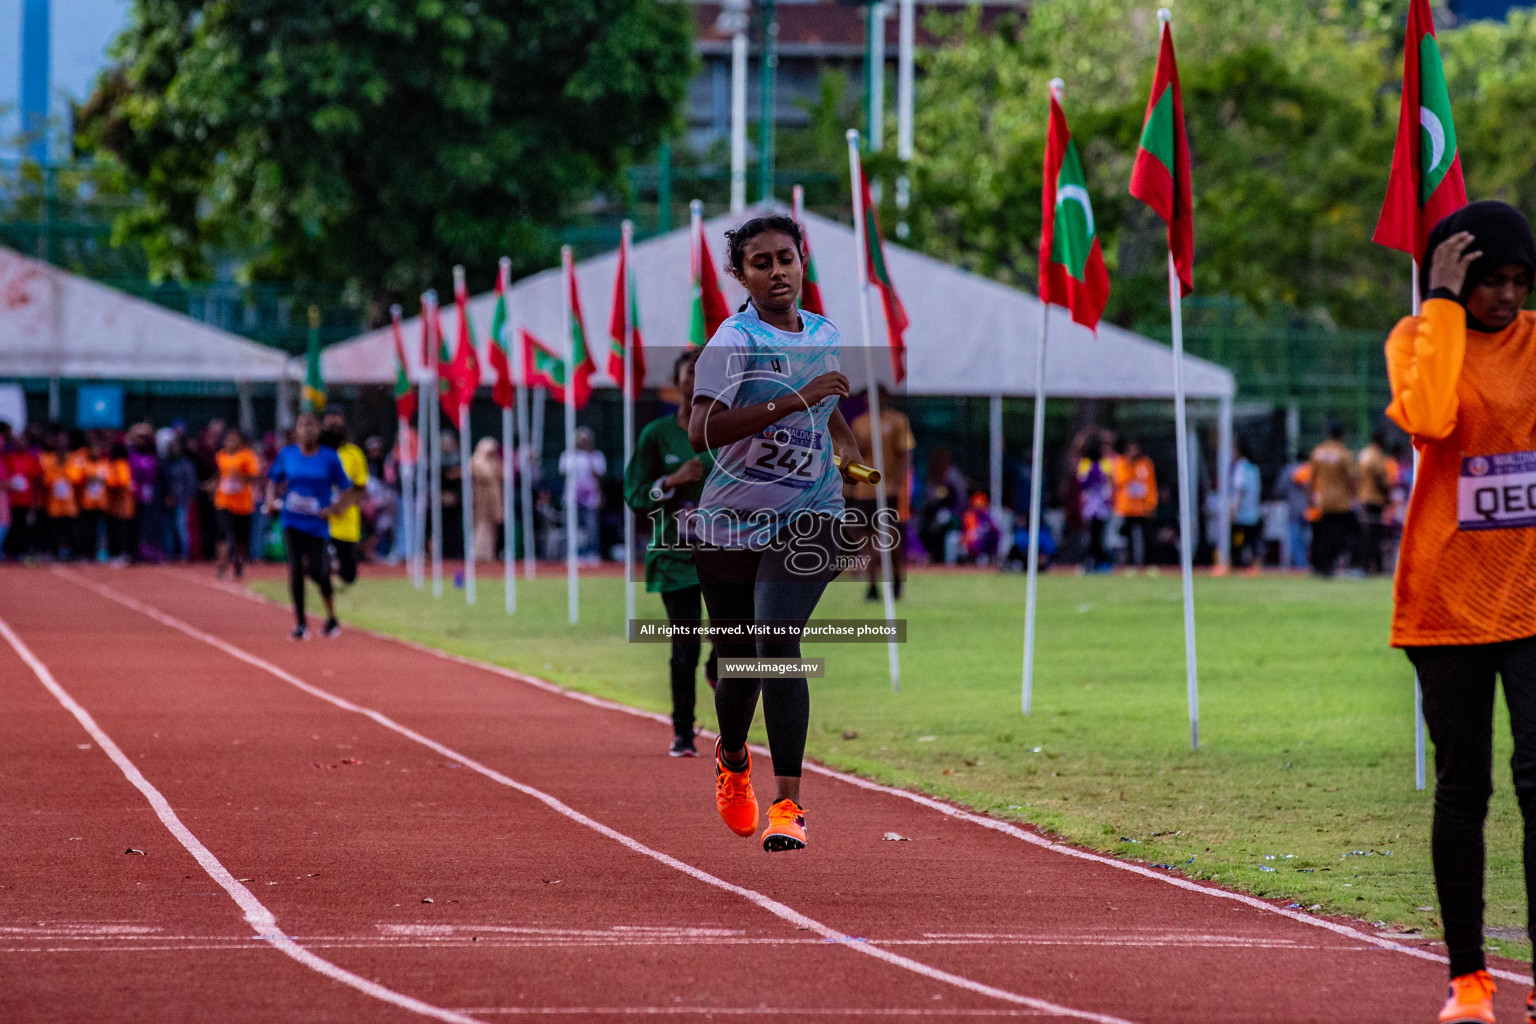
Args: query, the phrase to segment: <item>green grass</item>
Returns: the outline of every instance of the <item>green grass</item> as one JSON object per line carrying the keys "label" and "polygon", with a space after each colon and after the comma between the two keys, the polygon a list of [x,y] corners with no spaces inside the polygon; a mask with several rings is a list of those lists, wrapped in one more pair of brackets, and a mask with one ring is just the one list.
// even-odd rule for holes
{"label": "green grass", "polygon": [[[1430,796],[1413,788],[1412,674],[1404,656],[1386,646],[1391,587],[1384,581],[1316,581],[1300,577],[1201,579],[1197,581],[1202,748],[1189,750],[1178,576],[1147,578],[1050,576],[1042,579],[1033,716],[1019,713],[1024,583],[1019,575],[922,573],[913,579],[898,612],[910,621],[899,696],[890,693],[884,645],[807,645],[807,655],[826,657],[828,678],[814,681],[808,755],[832,766],[957,801],[1005,818],[1031,822],[1070,840],[1265,895],[1438,935],[1429,853]],[[666,645],[628,645],[622,634],[623,584],[610,578],[583,580],[580,625],[567,625],[563,575],[520,582],[518,616],[504,616],[499,579],[481,584],[479,607],[469,610],[456,590],[437,602],[400,580],[365,580],[340,599],[344,620],[537,675],[569,687],[660,712],[667,710]],[[1508,722],[1501,706],[1496,727],[1496,793],[1488,830],[1488,925],[1511,936],[1524,930],[1518,811],[1510,788]],[[858,584],[836,584],[817,610],[825,618],[875,615]],[[1489,946],[1507,955],[1528,955],[1526,943],[1498,937]],[[658,597],[640,594],[640,617],[664,617]],[[701,718],[710,725],[714,716],[701,682]],[[265,583],[260,589],[280,600],[282,587]]]}

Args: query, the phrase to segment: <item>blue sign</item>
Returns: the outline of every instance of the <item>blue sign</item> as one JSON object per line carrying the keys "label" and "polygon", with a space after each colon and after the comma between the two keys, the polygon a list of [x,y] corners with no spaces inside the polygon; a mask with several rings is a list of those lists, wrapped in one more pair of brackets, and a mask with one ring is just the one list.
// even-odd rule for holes
{"label": "blue sign", "polygon": [[120,429],[124,426],[123,404],[124,400],[124,388],[119,385],[93,385],[80,385],[77,390],[77,406],[76,425],[83,429],[101,428]]}

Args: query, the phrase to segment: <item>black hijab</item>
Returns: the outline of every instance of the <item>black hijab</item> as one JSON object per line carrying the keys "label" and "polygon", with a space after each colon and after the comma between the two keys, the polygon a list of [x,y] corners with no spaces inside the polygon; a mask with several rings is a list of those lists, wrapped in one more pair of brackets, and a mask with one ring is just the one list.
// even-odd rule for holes
{"label": "black hijab", "polygon": [[[1430,232],[1419,268],[1420,295],[1429,297],[1429,274],[1435,249],[1450,236],[1463,231],[1471,233],[1474,238],[1473,248],[1481,250],[1483,254],[1471,263],[1458,301],[1463,303],[1476,285],[1491,273],[1510,263],[1519,263],[1536,275],[1536,238],[1526,217],[1510,204],[1494,200],[1484,200],[1469,204],[1441,219]],[[1476,330],[1485,328],[1471,323],[1469,318],[1469,326]]]}

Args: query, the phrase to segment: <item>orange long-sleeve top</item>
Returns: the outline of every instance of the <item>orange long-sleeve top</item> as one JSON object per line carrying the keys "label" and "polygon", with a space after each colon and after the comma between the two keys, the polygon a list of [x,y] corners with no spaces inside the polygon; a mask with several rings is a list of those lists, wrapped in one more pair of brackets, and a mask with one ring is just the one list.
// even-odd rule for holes
{"label": "orange long-sleeve top", "polygon": [[1421,459],[1407,513],[1395,582],[1391,642],[1396,647],[1484,644],[1536,636],[1536,312],[1522,311],[1510,326],[1494,334],[1467,330],[1465,310],[1453,300],[1435,299],[1424,302],[1421,316],[1402,319],[1386,341],[1386,357],[1393,398],[1386,413],[1412,437]]}
{"label": "orange long-sleeve top", "polygon": [[83,465],[83,480],[79,487],[78,494],[79,505],[82,511],[106,511],[109,501],[108,489],[112,471],[111,461],[106,458],[98,458],[82,452],[71,457],[71,461],[78,457]]}
{"label": "orange long-sleeve top", "polygon": [[110,465],[110,469],[107,481],[107,514],[113,518],[130,519],[134,516],[136,509],[130,463],[126,459],[112,459]]}
{"label": "orange long-sleeve top", "polygon": [[42,452],[38,458],[41,470],[45,497],[45,512],[51,518],[72,518],[78,516],[80,510],[75,489],[84,481],[84,463],[72,455],[63,458],[52,452]]}

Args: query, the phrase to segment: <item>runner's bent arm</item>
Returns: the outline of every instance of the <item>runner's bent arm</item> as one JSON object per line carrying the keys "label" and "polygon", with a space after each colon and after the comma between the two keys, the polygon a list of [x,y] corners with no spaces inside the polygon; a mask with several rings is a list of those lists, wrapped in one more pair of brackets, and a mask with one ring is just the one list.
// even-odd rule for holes
{"label": "runner's bent arm", "polygon": [[750,436],[777,422],[792,412],[814,405],[828,397],[842,398],[849,394],[849,386],[846,376],[834,371],[820,375],[798,393],[798,397],[736,408],[732,408],[719,400],[701,395],[693,402],[688,428],[689,440],[696,452],[723,447]]}

